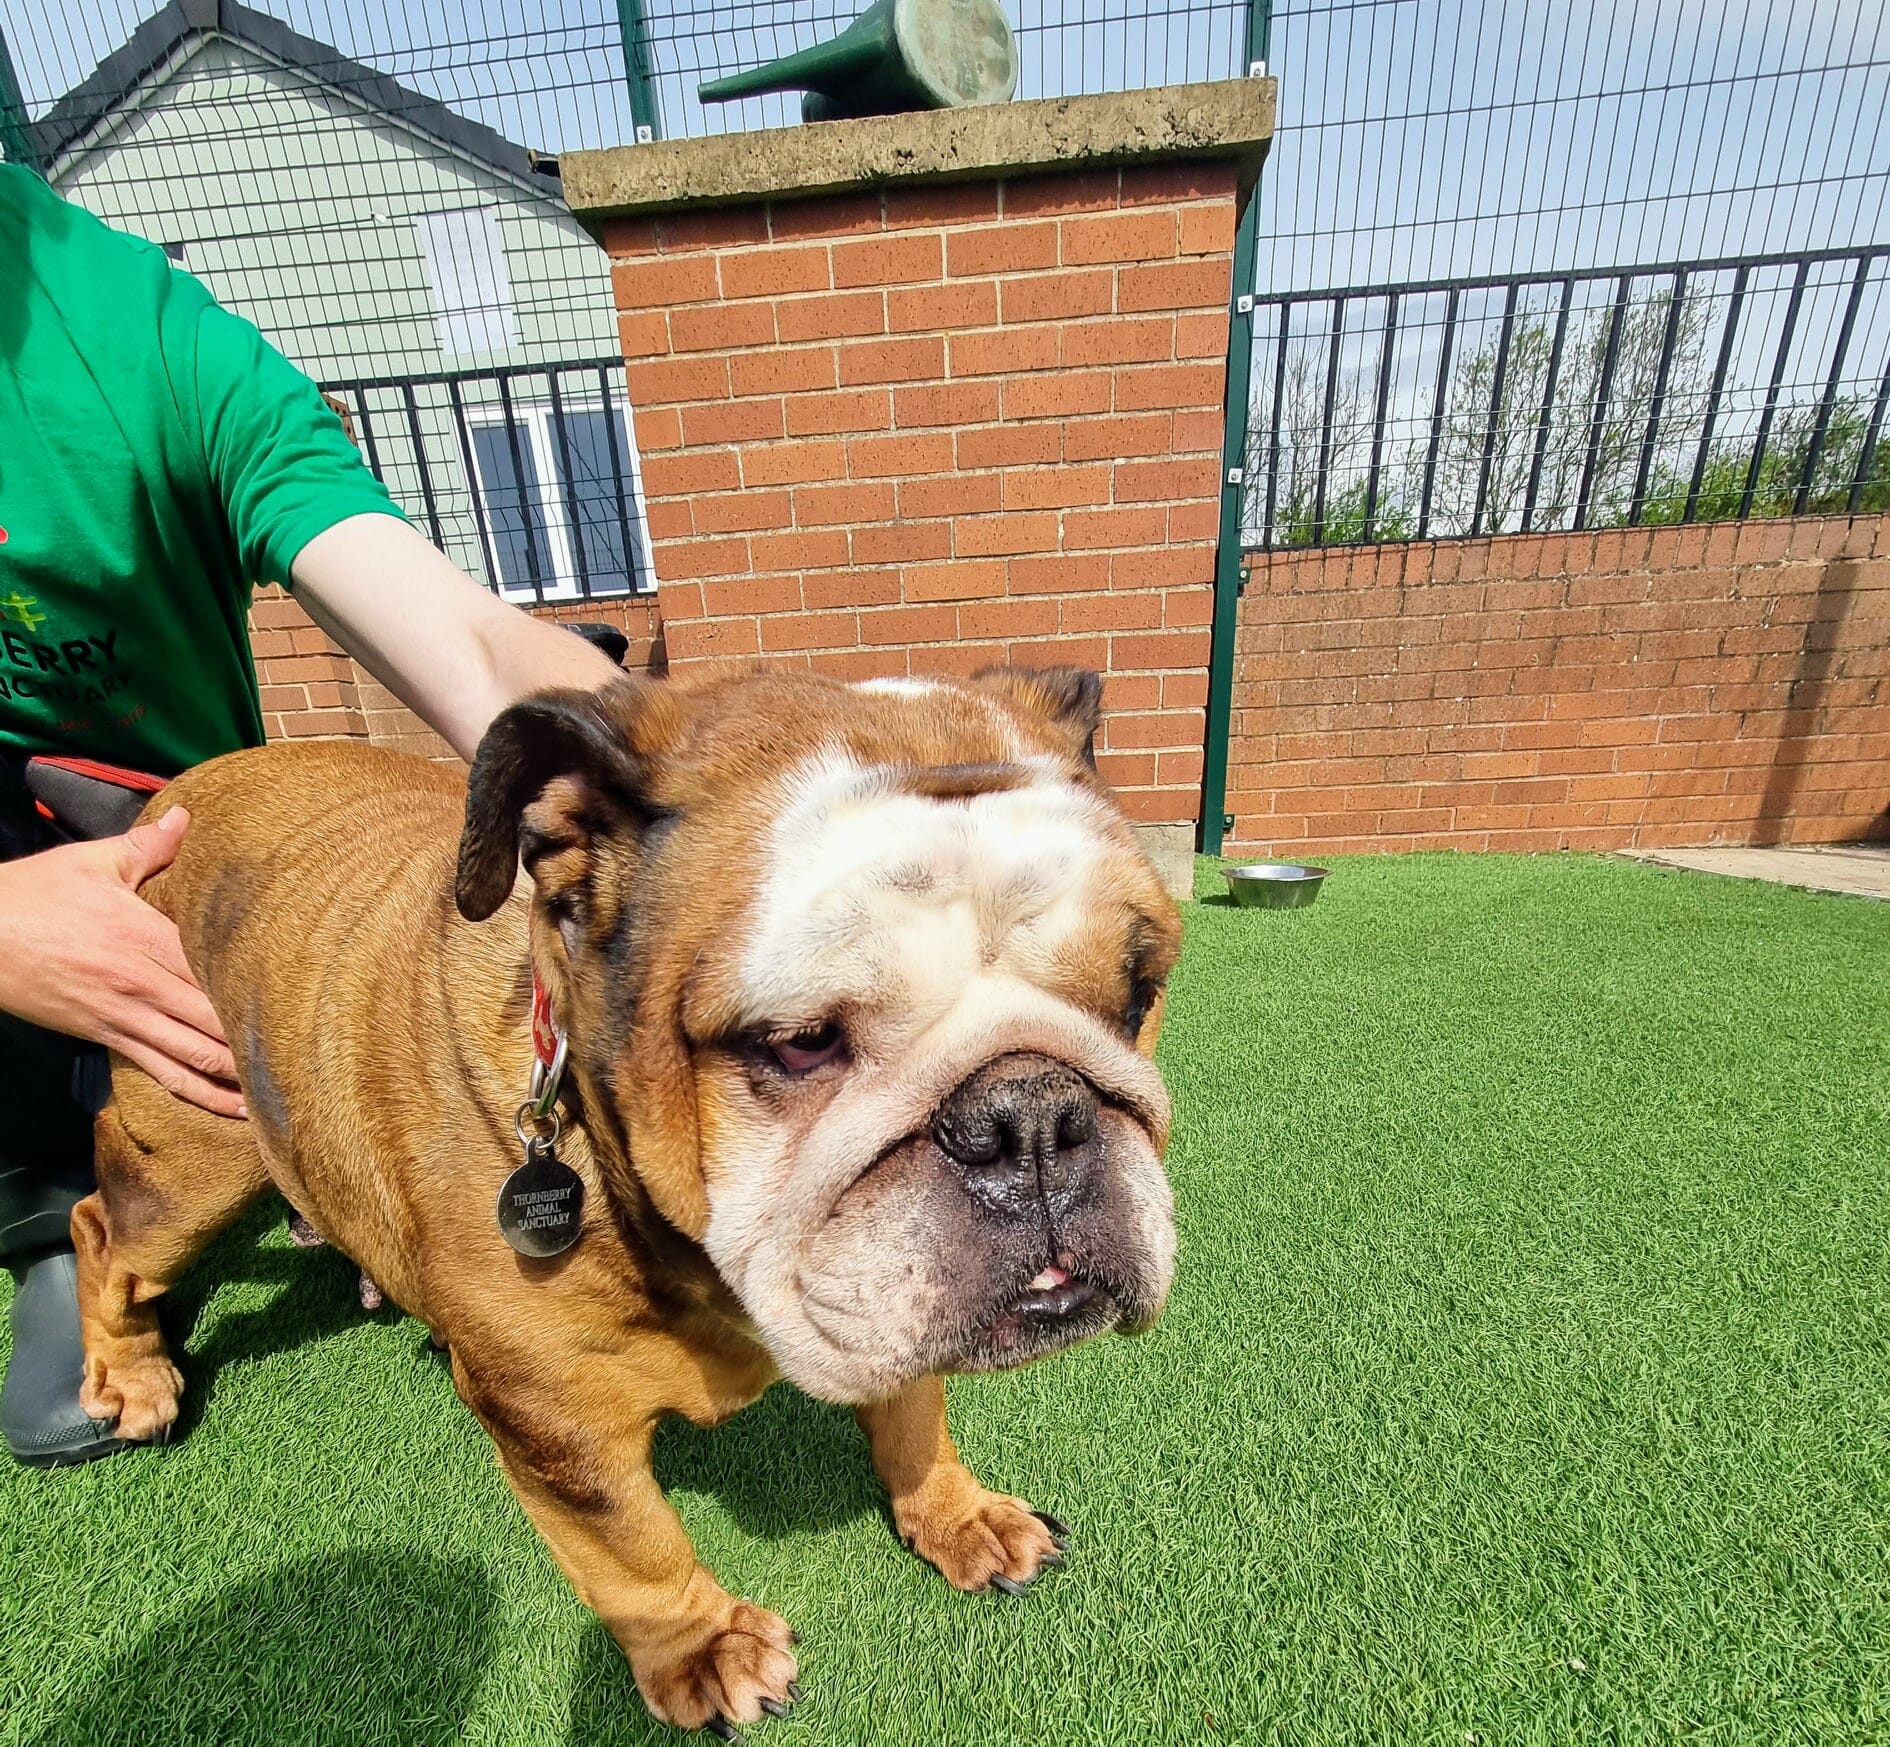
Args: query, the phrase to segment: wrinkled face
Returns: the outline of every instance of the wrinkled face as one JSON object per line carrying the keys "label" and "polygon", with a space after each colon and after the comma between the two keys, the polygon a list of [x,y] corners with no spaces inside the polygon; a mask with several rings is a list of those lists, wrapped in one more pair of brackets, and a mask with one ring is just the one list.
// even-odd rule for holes
{"label": "wrinkled face", "polygon": [[[571,913],[538,867],[539,904],[571,953],[571,1006],[591,987],[600,1031],[627,1012],[614,1083],[633,1163],[660,1207],[699,1239],[785,1374],[813,1394],[842,1402],[879,1398],[922,1374],[1015,1365],[1112,1328],[1139,1330],[1155,1320],[1170,1285],[1174,1248],[1170,1195],[1161,1167],[1169,1104],[1150,1057],[1178,932],[1176,913],[1085,758],[1096,694],[1089,676],[1006,674],[987,681],[854,687],[772,675],[703,692],[671,727],[661,771],[642,771],[644,797],[662,814],[612,907],[593,888]],[[569,845],[540,822],[541,861],[570,861]],[[635,1006],[598,985],[629,974]]]}

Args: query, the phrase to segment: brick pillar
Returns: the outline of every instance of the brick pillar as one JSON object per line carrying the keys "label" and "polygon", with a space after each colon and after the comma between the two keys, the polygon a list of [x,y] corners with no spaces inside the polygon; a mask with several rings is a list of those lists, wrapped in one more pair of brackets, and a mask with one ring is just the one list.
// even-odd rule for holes
{"label": "brick pillar", "polygon": [[1098,761],[1132,815],[1186,855],[1198,816],[1219,492],[1231,255],[1239,206],[1270,133],[1272,86],[1259,81],[802,128],[568,157],[566,194],[611,255],[670,663],[753,656],[849,677],[971,671],[997,662],[1082,664],[1104,673],[1106,714]]}

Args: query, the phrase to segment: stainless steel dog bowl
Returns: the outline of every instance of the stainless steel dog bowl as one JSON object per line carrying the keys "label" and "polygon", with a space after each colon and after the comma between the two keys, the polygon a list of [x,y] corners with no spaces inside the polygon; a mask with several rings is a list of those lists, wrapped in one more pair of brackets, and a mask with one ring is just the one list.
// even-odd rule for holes
{"label": "stainless steel dog bowl", "polygon": [[1279,909],[1289,909],[1309,906],[1315,901],[1328,870],[1300,864],[1261,863],[1223,869],[1233,899],[1239,906]]}

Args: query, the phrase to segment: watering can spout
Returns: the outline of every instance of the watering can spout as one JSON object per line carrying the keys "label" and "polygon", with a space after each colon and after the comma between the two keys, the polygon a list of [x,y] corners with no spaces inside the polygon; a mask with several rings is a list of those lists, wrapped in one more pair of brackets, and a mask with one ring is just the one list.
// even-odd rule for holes
{"label": "watering can spout", "polygon": [[895,0],[878,0],[839,36],[782,57],[767,64],[703,84],[697,94],[703,102],[719,102],[786,90],[840,91],[875,71],[896,48],[891,21]]}
{"label": "watering can spout", "polygon": [[804,92],[803,119],[812,120],[1003,102],[1016,90],[1017,62],[1014,34],[998,0],[877,0],[838,36],[755,68],[704,83],[697,93],[702,102],[721,102],[798,88]]}

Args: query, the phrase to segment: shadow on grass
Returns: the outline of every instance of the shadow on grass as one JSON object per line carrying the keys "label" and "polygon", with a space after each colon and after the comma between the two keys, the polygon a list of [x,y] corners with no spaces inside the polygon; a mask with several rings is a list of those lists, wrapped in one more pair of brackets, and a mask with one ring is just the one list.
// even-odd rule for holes
{"label": "shadow on grass", "polygon": [[[358,1269],[332,1246],[309,1250],[287,1247],[260,1247],[263,1236],[287,1219],[287,1204],[270,1192],[210,1245],[159,1304],[165,1336],[185,1375],[185,1392],[178,1433],[188,1434],[211,1395],[217,1372],[230,1363],[290,1352],[368,1321],[396,1322],[401,1314],[391,1305],[374,1314],[361,1309],[357,1294]],[[214,1293],[228,1284],[280,1286],[281,1290],[255,1309],[220,1316],[206,1340],[193,1347],[190,1340]]]}
{"label": "shadow on grass", "polygon": [[209,1742],[267,1742],[272,1747],[330,1747],[334,1742],[399,1743],[403,1747],[444,1747],[456,1741],[491,1650],[493,1605],[480,1565],[391,1550],[363,1550],[295,1561],[179,1610],[98,1674],[63,1714],[26,1739],[29,1747],[200,1747]]}
{"label": "shadow on grass", "polygon": [[815,1401],[788,1384],[778,1383],[753,1405],[723,1427],[705,1431],[679,1419],[665,1422],[655,1444],[655,1470],[662,1488],[714,1497],[746,1533],[768,1539],[827,1529],[884,1508],[884,1496],[872,1470],[867,1446],[850,1410]]}

